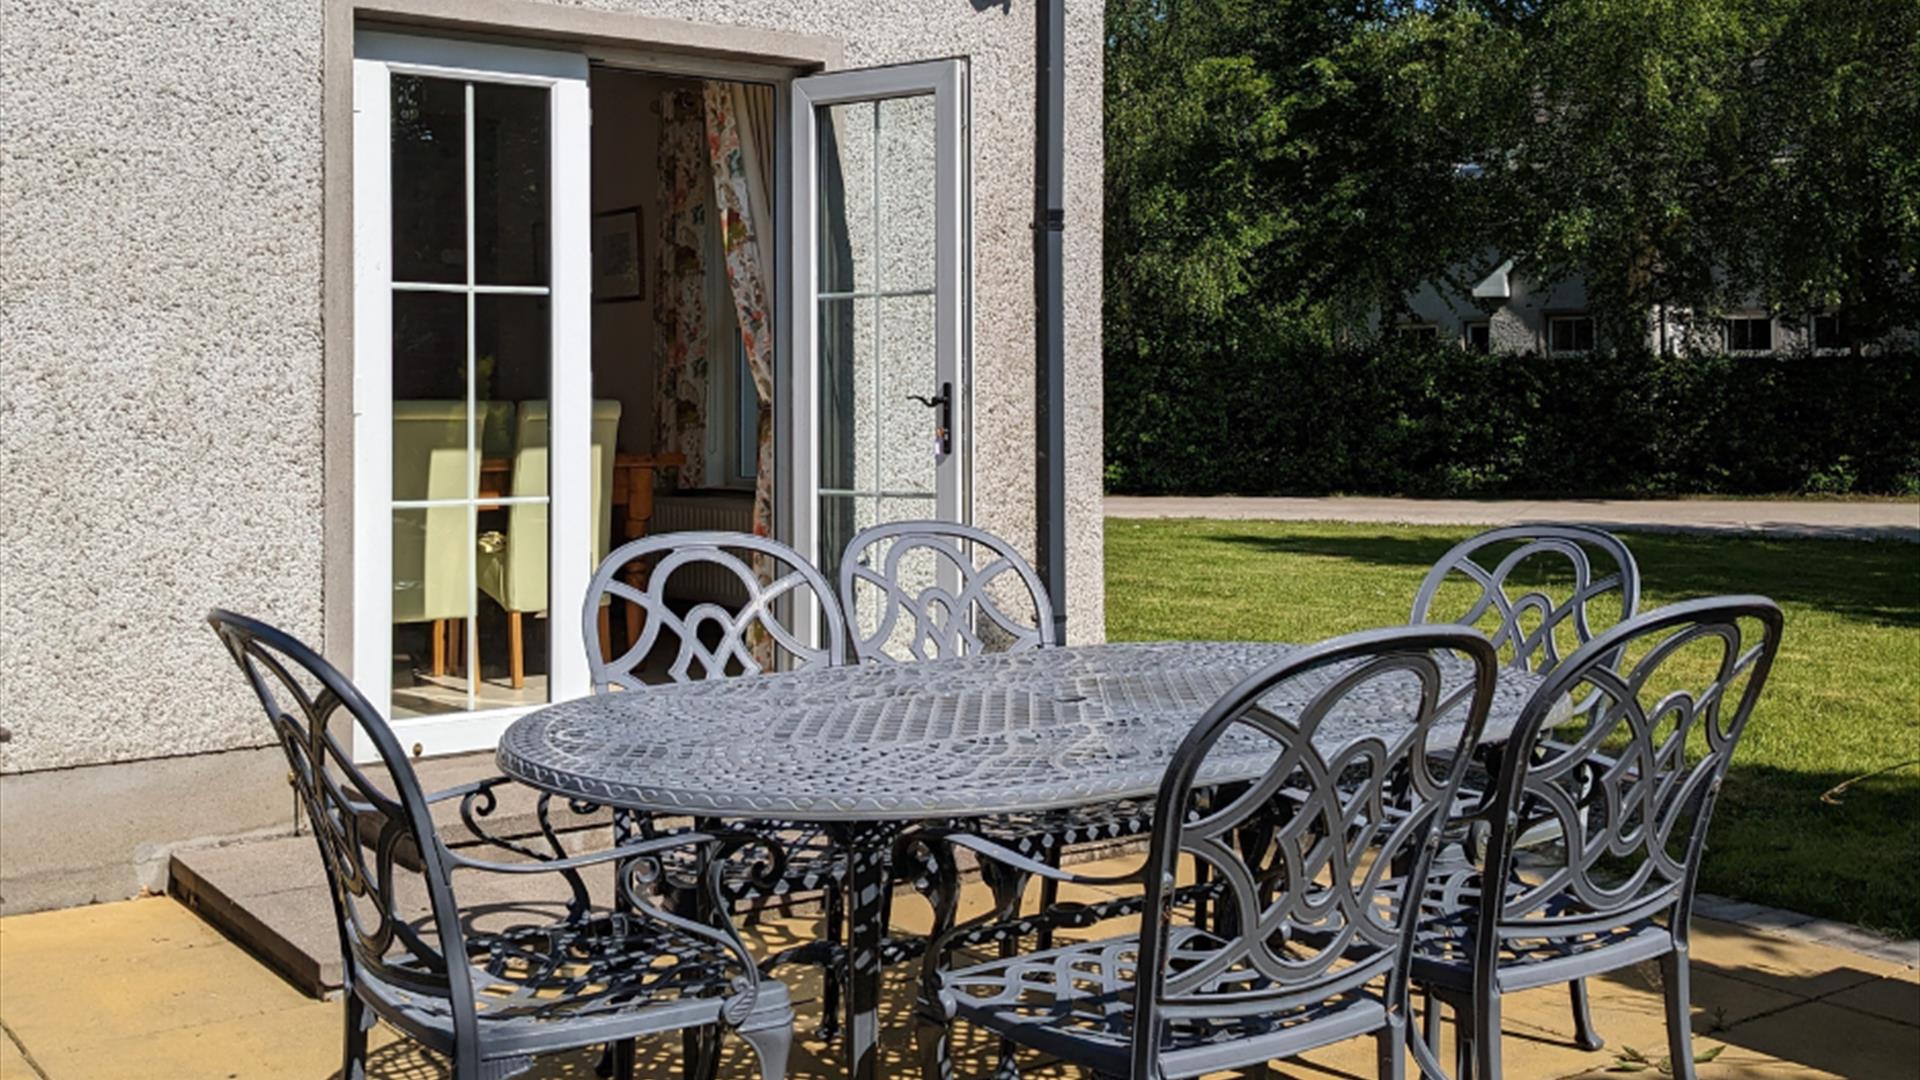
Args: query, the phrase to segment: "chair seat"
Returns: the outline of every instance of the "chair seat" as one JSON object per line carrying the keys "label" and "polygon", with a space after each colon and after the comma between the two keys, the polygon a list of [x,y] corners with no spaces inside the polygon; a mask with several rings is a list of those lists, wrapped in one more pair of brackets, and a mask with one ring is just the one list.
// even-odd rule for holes
{"label": "chair seat", "polygon": [[[715,942],[646,916],[597,911],[583,918],[518,923],[493,930],[468,929],[469,960],[481,1047],[488,1058],[510,1058],[717,1022],[746,985],[736,954]],[[362,968],[357,989],[383,1017],[433,1049],[449,1052],[454,1040],[450,999],[416,991]],[[789,1001],[785,984],[762,979],[750,1006],[753,1013],[785,1014]],[[733,1020],[742,1020],[743,1003],[733,1006]],[[475,918],[490,921],[495,914],[481,911]]]}
{"label": "chair seat", "polygon": [[[1543,924],[1541,933],[1505,935],[1499,947],[1497,985],[1502,992],[1510,992],[1558,983],[1619,968],[1660,956],[1672,949],[1672,930],[1652,915],[1593,931],[1563,934]],[[1481,890],[1478,870],[1471,867],[1434,867],[1423,901],[1423,916],[1411,972],[1413,982],[1439,989],[1469,991],[1473,984],[1475,947]],[[1585,904],[1569,894],[1548,899],[1541,911],[1545,919],[1577,919],[1589,911]],[[1509,881],[1509,896],[1528,886],[1526,882]]]}
{"label": "chair seat", "polygon": [[[1134,977],[1139,949],[1137,935],[1072,944],[944,972],[942,997],[958,1016],[1022,1045],[1111,1075],[1126,1075],[1134,1008]],[[1168,1019],[1159,1059],[1164,1076],[1194,1076],[1283,1057],[1379,1029],[1385,1018],[1385,1005],[1369,984],[1357,990],[1331,995],[1310,1004],[1244,1017],[1220,1015]],[[1194,927],[1174,927],[1169,933],[1169,949],[1176,955],[1204,954],[1222,943]],[[1265,979],[1230,970],[1208,987],[1210,991],[1230,982],[1234,990],[1255,991],[1269,986]]]}

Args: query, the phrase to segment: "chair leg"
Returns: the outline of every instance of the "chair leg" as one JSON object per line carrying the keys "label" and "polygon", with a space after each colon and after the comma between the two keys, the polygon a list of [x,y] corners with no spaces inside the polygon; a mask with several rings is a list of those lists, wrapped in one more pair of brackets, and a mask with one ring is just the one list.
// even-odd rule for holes
{"label": "chair leg", "polygon": [[367,1032],[371,1026],[372,1018],[364,1003],[353,990],[349,989],[345,995],[345,1014],[343,1060],[341,1080],[366,1080]]}
{"label": "chair leg", "polygon": [[738,1033],[752,1048],[759,1063],[762,1080],[784,1080],[792,1041],[792,1025],[790,1015],[787,1022],[772,1024],[752,1030],[743,1029]]}
{"label": "chair leg", "polygon": [[915,1042],[920,1060],[922,1080],[952,1080],[952,1066],[949,1055],[949,1022],[942,1016],[939,1007],[922,999],[916,1006]]}
{"label": "chair leg", "polygon": [[1683,944],[1662,958],[1662,979],[1665,1002],[1671,1071],[1675,1080],[1694,1080],[1696,1073],[1691,1041],[1690,978],[1690,965],[1687,948]]}
{"label": "chair leg", "polygon": [[1576,1044],[1581,1050],[1596,1051],[1605,1047],[1605,1041],[1596,1031],[1591,1015],[1588,991],[1584,979],[1575,979],[1569,985]]}
{"label": "chair leg", "polygon": [[1389,1019],[1388,1025],[1376,1035],[1377,1043],[1377,1069],[1380,1080],[1405,1080],[1407,1051],[1404,1044],[1407,1036],[1406,1018],[1399,1016]]}
{"label": "chair leg", "polygon": [[599,646],[603,661],[610,662],[613,658],[613,645],[611,635],[611,610],[609,605],[601,605],[598,611],[598,624]]}
{"label": "chair leg", "polygon": [[525,680],[522,613],[518,611],[509,611],[509,645],[511,685],[514,690],[523,689]]}
{"label": "chair leg", "polygon": [[1433,992],[1429,989],[1422,993],[1422,1032],[1429,1051],[1437,1059],[1440,1051],[1441,1033],[1441,1025],[1439,1013],[1440,1004]]}
{"label": "chair leg", "polygon": [[431,673],[435,678],[444,676],[446,670],[447,650],[446,646],[447,620],[441,619],[430,620],[429,629],[431,641]]}
{"label": "chair leg", "polygon": [[[821,1021],[815,1031],[816,1038],[829,1043],[839,1035],[842,1014],[840,968],[838,963],[830,962],[822,967],[822,1010]],[[841,883],[831,880],[824,889],[823,937],[829,945],[843,942],[842,927],[844,920],[844,895]]]}
{"label": "chair leg", "polygon": [[1488,1080],[1499,1080],[1502,1076],[1502,1043],[1501,994],[1495,992],[1489,995],[1484,1005],[1477,1001],[1471,1025],[1474,1032],[1472,1062],[1473,1074],[1484,1077]]}

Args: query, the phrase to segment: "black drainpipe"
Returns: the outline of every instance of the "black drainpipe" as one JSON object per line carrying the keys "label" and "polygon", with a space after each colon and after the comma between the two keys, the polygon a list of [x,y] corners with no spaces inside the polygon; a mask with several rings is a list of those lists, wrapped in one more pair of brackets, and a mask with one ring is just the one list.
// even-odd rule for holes
{"label": "black drainpipe", "polygon": [[1065,384],[1063,290],[1064,165],[1064,0],[1036,0],[1036,80],[1034,266],[1036,318],[1036,566],[1052,600],[1055,640],[1065,643],[1067,621],[1065,489]]}

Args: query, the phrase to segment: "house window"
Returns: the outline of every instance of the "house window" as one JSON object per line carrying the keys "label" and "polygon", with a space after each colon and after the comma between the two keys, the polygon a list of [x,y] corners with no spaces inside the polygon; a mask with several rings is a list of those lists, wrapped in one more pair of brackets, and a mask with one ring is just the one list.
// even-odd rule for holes
{"label": "house window", "polygon": [[1730,352],[1771,352],[1773,348],[1773,325],[1770,316],[1734,316],[1723,321],[1723,330],[1726,347]]}
{"label": "house window", "polygon": [[1470,352],[1482,355],[1490,354],[1491,348],[1490,322],[1486,321],[1470,322],[1465,326],[1464,339],[1466,349]]}
{"label": "house window", "polygon": [[1433,324],[1423,323],[1405,323],[1396,326],[1395,333],[1401,340],[1411,342],[1428,342],[1437,338],[1439,327]]}
{"label": "house window", "polygon": [[1564,315],[1549,317],[1549,351],[1553,354],[1575,354],[1588,352],[1593,349],[1595,340],[1594,323],[1591,317],[1583,315]]}
{"label": "house window", "polygon": [[1817,350],[1845,350],[1851,348],[1852,343],[1841,317],[1837,314],[1820,314],[1812,318],[1812,333],[1813,347]]}

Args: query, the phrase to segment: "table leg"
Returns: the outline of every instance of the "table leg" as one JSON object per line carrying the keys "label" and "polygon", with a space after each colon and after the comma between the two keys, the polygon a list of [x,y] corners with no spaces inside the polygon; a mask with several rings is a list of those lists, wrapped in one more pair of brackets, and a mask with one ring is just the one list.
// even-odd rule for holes
{"label": "table leg", "polygon": [[897,829],[884,823],[859,823],[841,827],[837,839],[848,855],[847,903],[848,911],[845,982],[846,1021],[842,1032],[849,1080],[877,1080],[883,1073],[878,1037],[882,979],[880,952],[885,930],[886,892],[889,886],[887,870],[889,851]]}

